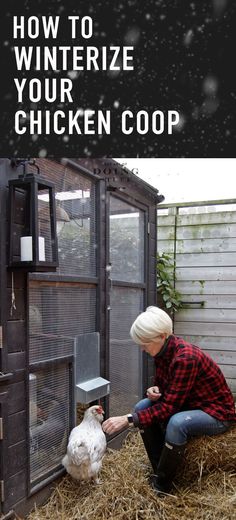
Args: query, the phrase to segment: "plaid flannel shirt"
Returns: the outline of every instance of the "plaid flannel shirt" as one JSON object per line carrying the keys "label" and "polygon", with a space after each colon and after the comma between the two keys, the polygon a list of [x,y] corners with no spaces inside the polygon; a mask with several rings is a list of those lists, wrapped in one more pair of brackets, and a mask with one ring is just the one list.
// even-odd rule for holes
{"label": "plaid flannel shirt", "polygon": [[172,335],[168,338],[159,354],[155,356],[156,373],[155,377],[154,384],[158,386],[161,393],[161,398],[152,406],[142,411],[133,414],[134,424],[142,428],[148,427],[154,422],[167,422],[170,417],[176,413],[185,410],[200,409],[219,420],[224,421],[236,421],[236,416],[234,402],[232,394],[226,382],[225,377],[216,363],[198,347],[186,342],[182,339]]}

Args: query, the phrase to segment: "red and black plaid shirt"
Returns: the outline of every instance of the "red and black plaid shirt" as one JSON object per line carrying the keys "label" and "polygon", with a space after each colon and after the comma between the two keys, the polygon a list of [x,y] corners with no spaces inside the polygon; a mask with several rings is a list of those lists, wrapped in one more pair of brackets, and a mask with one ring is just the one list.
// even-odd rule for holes
{"label": "red and black plaid shirt", "polygon": [[161,352],[154,357],[156,368],[156,372],[154,384],[158,386],[162,396],[154,405],[134,415],[134,423],[138,426],[142,428],[148,427],[154,421],[160,421],[165,422],[174,414],[181,411],[186,410],[200,409],[219,420],[224,421],[236,421],[235,407],[232,394],[220,369],[216,363],[198,347],[186,342],[182,339],[172,335],[167,340]]}

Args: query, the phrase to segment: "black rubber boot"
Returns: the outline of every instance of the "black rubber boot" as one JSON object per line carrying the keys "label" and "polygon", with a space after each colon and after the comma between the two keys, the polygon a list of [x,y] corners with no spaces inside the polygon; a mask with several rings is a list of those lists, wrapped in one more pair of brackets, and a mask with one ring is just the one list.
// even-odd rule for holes
{"label": "black rubber boot", "polygon": [[171,444],[166,442],[161,455],[157,469],[156,474],[150,478],[150,482],[154,490],[159,494],[165,493],[169,493],[172,487],[173,480],[180,465],[181,465],[185,448],[185,444],[183,445],[177,445]]}
{"label": "black rubber boot", "polygon": [[147,454],[152,466],[154,473],[156,473],[162,451],[163,451],[165,436],[165,432],[161,430],[160,426],[157,424],[155,424],[150,427],[146,428],[140,432]]}

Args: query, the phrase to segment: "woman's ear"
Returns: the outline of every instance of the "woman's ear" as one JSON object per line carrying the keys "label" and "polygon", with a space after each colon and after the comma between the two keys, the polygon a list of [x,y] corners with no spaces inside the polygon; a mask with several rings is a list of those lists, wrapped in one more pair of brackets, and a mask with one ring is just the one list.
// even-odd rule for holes
{"label": "woman's ear", "polygon": [[167,333],[163,333],[161,335],[160,333],[160,337],[163,338],[161,339],[165,341],[167,339],[168,335]]}

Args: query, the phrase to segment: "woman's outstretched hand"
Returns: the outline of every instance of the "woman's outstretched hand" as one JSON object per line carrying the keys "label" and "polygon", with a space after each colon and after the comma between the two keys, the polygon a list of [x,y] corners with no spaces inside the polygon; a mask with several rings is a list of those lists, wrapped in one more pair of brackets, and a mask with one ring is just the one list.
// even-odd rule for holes
{"label": "woman's outstretched hand", "polygon": [[129,426],[129,421],[128,423],[127,415],[122,415],[124,416],[111,417],[104,421],[102,425],[103,431],[108,434],[110,435],[111,434],[116,433]]}

